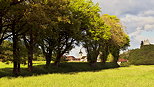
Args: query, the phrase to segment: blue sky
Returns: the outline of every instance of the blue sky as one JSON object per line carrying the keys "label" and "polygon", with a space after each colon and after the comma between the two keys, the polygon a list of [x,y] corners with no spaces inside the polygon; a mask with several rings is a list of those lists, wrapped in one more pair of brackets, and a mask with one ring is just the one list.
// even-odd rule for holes
{"label": "blue sky", "polygon": [[[138,48],[140,46],[140,42],[143,40],[149,39],[150,43],[154,43],[154,0],[91,0],[95,3],[99,3],[99,5],[101,8],[102,14],[116,15],[121,21],[121,22],[126,28],[125,30],[130,37],[131,42],[130,43],[131,46],[128,48],[131,49]],[[78,56],[78,53],[81,47],[77,47],[71,51],[70,54],[71,55]],[[86,54],[83,48],[82,51]]]}

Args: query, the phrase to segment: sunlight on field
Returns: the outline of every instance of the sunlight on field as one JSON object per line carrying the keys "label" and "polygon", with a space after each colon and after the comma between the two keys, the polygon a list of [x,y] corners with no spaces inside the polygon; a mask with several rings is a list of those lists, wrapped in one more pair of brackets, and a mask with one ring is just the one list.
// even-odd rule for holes
{"label": "sunlight on field", "polygon": [[[19,77],[16,78],[12,77],[4,77],[0,78],[0,87],[154,87],[154,65],[144,66],[146,65],[142,65],[140,66],[136,66],[124,67],[112,69],[107,69],[94,72],[90,71],[86,72],[79,72],[60,74],[48,74],[35,76]],[[4,65],[0,64],[2,65],[1,67]]]}

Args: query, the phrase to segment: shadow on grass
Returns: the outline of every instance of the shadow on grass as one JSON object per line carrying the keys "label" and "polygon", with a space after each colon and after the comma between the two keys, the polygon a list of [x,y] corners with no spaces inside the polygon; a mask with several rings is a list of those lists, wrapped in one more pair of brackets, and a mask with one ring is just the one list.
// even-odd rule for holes
{"label": "shadow on grass", "polygon": [[[96,63],[96,66],[95,67],[91,67],[88,63],[80,62],[69,62],[67,63],[63,63],[58,67],[57,67],[52,64],[47,68],[47,67],[44,66],[46,65],[37,65],[33,67],[33,71],[31,72],[28,71],[27,68],[21,68],[21,72],[19,76],[25,77],[28,76],[35,76],[45,74],[59,73],[62,74],[75,74],[79,72],[90,72],[88,71],[94,72],[99,71],[105,69],[118,68],[118,66],[112,63],[107,63],[103,65],[100,63]],[[2,77],[6,77],[10,78],[11,77],[15,77],[12,73],[12,68],[1,68],[0,71],[0,78]]]}

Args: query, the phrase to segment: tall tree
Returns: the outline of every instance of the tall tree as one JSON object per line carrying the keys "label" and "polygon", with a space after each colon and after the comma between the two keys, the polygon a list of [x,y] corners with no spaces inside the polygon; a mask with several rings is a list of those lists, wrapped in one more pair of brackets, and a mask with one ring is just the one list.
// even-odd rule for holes
{"label": "tall tree", "polygon": [[[13,45],[13,63],[14,65],[13,72],[16,76],[17,75],[20,73],[20,62],[21,62],[19,54],[19,46],[20,36],[28,30],[26,29],[27,30],[23,29],[23,27],[26,23],[26,21],[23,22],[24,14],[26,11],[27,7],[26,3],[25,5],[23,1],[22,3],[15,4],[13,5],[9,5],[9,7],[7,8],[9,8],[5,14],[5,16],[3,16],[3,20],[4,24],[7,24],[7,26],[8,27],[4,28],[5,27],[1,28],[5,30],[8,29],[6,33],[5,32],[6,36],[8,33],[10,37],[11,36],[12,37]],[[13,2],[8,2],[11,3]]]}
{"label": "tall tree", "polygon": [[26,11],[28,11],[25,14],[24,21],[26,21],[27,22],[25,26],[23,27],[25,30],[29,30],[26,33],[22,34],[22,38],[24,42],[27,49],[28,61],[28,70],[31,71],[32,71],[32,67],[33,63],[32,63],[34,51],[37,43],[38,43],[39,40],[41,35],[41,33],[39,37],[39,33],[43,31],[43,30],[42,26],[47,23],[48,18],[47,20],[44,10],[44,8],[38,1],[37,3],[33,2],[35,3],[30,3],[28,4],[29,6]]}
{"label": "tall tree", "polygon": [[126,49],[129,45],[130,40],[129,39],[128,35],[125,33],[123,28],[124,28],[120,22],[120,21],[116,16],[112,16],[105,14],[102,16],[102,20],[104,20],[106,25],[110,26],[111,28],[111,38],[107,41],[105,42],[109,43],[103,46],[107,46],[110,48],[105,50],[107,51],[108,49],[114,57],[113,63],[114,62],[116,65],[119,57],[119,53],[121,49],[122,50]]}
{"label": "tall tree", "polygon": [[100,39],[108,39],[110,36],[110,32],[108,26],[106,26],[102,20],[101,20],[99,12],[100,12],[100,7],[99,9],[98,4],[95,4],[89,0],[82,0],[78,2],[79,1],[74,0],[75,4],[72,5],[73,9],[73,13],[75,14],[74,18],[79,18],[80,24],[81,24],[80,26],[81,34],[80,32],[81,40],[82,42],[87,51],[87,55],[89,63],[91,63],[93,65],[96,63],[98,55],[99,55],[100,46],[99,44],[100,42],[101,44]]}

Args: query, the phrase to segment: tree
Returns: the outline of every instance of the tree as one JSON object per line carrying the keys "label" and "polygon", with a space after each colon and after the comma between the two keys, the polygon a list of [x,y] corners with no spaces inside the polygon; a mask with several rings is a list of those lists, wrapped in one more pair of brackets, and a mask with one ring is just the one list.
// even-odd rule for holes
{"label": "tree", "polygon": [[[42,27],[43,31],[39,32],[40,36],[39,39],[40,37],[39,43],[38,43],[41,47],[44,55],[46,59],[46,66],[49,66],[50,62],[51,62],[52,58],[51,58],[53,54],[56,55],[57,55],[57,57],[55,61],[58,61],[55,63],[57,63],[61,62],[59,61],[62,56],[68,49],[68,47],[64,47],[67,45],[65,44],[69,42],[69,40],[65,40],[65,35],[69,38],[67,39],[71,38],[65,34],[68,33],[69,33],[68,29],[65,28],[65,26],[70,27],[71,23],[69,23],[70,21],[69,16],[70,18],[70,13],[68,12],[70,12],[68,8],[68,1],[64,0],[48,0],[48,2],[47,0],[43,6],[44,7],[43,10],[45,13],[46,19],[48,19],[48,21],[47,23],[42,25]],[[64,49],[66,50],[63,50]]]}
{"label": "tree", "polygon": [[114,62],[116,65],[119,57],[119,53],[121,49],[122,50],[126,49],[129,45],[130,40],[129,39],[128,35],[124,32],[122,24],[121,24],[119,19],[115,16],[112,16],[105,14],[102,16],[102,18],[105,22],[105,24],[111,27],[111,38],[106,42],[109,43],[103,46],[109,46],[109,49],[106,49],[106,51],[109,50],[114,57],[113,63]]}
{"label": "tree", "polygon": [[26,21],[23,20],[24,16],[24,12],[25,13],[27,8],[27,4],[24,4],[23,0],[22,2],[18,1],[21,3],[17,3],[15,2],[14,4],[14,1],[10,1],[8,0],[7,2],[6,9],[4,9],[5,13],[6,14],[0,17],[2,17],[3,27],[1,28],[3,32],[1,37],[1,42],[5,39],[9,38],[8,37],[12,38],[13,46],[13,65],[14,63],[13,73],[16,75],[18,75],[20,71],[20,65],[21,61],[19,53],[20,54],[20,52],[19,52],[20,50],[19,46],[20,42],[20,37],[23,33],[27,32],[28,29],[24,29],[23,26],[25,26],[26,22]]}
{"label": "tree", "polygon": [[[38,2],[36,3],[29,3],[29,8],[28,8],[26,13],[25,14],[24,22],[25,21],[28,23],[22,28],[27,29],[29,30],[26,33],[22,34],[22,38],[24,42],[27,49],[28,61],[28,70],[31,71],[32,71],[32,67],[33,63],[32,64],[33,56],[34,52],[36,48],[38,48],[37,44],[39,41],[41,34],[40,32],[44,31],[43,30],[42,26],[46,24],[48,22],[48,18],[47,20],[44,10],[44,7]],[[39,35],[40,33],[40,37]]]}
{"label": "tree", "polygon": [[108,39],[110,36],[110,34],[108,26],[106,26],[102,20],[101,20],[99,12],[100,12],[100,7],[99,9],[98,4],[94,4],[92,1],[88,0],[84,0],[78,1],[80,2],[74,0],[75,4],[72,5],[73,9],[73,13],[75,14],[74,18],[79,18],[81,26],[80,24],[80,28],[81,32],[80,35],[81,37],[79,38],[81,41],[83,45],[83,47],[85,47],[87,52],[88,62],[92,64],[93,66],[95,62],[96,63],[98,55],[99,55],[100,48],[100,44],[98,43],[102,43],[101,40],[102,39]]}

